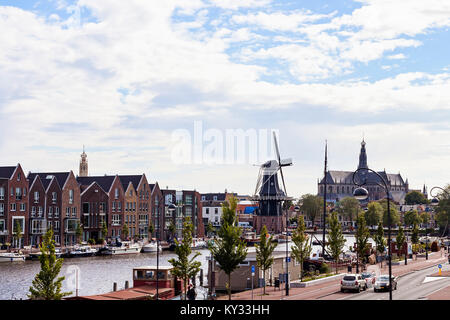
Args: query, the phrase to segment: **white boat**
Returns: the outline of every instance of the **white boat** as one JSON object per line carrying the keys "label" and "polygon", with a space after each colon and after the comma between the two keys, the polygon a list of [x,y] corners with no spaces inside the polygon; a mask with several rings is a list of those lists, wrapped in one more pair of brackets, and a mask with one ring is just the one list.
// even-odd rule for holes
{"label": "white boat", "polygon": [[[142,252],[148,253],[153,252],[157,252],[157,250],[158,246],[157,246],[156,242],[150,242],[142,247]],[[161,253],[162,249],[161,244],[159,247],[159,250]]]}
{"label": "white boat", "polygon": [[98,251],[98,250],[89,246],[77,246],[72,250],[70,250],[69,255],[69,257],[87,257],[95,255]]}
{"label": "white boat", "polygon": [[193,249],[202,249],[207,247],[207,243],[205,241],[198,239],[193,239],[193,241],[191,247]]}
{"label": "white boat", "polygon": [[25,261],[25,255],[17,253],[0,253],[0,262],[12,262],[21,261]]}
{"label": "white boat", "polygon": [[120,246],[107,246],[102,249],[104,250],[101,250],[101,254],[108,255],[112,255],[131,254],[135,254],[140,253],[142,248],[141,247],[138,243],[134,243],[132,244],[129,242],[122,242]]}

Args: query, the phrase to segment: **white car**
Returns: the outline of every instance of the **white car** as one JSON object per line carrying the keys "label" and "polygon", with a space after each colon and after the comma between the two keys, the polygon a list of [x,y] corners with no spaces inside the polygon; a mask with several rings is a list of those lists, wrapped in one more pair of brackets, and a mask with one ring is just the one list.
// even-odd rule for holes
{"label": "white car", "polygon": [[343,292],[346,290],[354,290],[358,292],[362,290],[367,290],[367,286],[366,282],[362,277],[360,274],[346,274],[341,281],[341,292]]}
{"label": "white car", "polygon": [[[385,290],[389,290],[389,275],[380,275],[376,280],[376,281],[374,285],[374,292],[384,291]],[[396,290],[397,288],[397,284],[398,278],[394,276],[392,276],[392,290]]]}
{"label": "white car", "polygon": [[365,272],[361,273],[362,278],[366,281],[367,288],[372,288],[374,285],[376,281],[376,275],[373,271],[372,273],[368,272]]}

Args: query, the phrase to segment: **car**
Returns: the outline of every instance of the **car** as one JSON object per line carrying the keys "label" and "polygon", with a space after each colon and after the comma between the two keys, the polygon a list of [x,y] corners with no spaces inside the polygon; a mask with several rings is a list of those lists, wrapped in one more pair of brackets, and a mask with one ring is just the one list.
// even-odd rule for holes
{"label": "car", "polygon": [[366,281],[367,288],[372,288],[374,285],[376,281],[376,275],[373,271],[372,273],[368,272],[365,272],[361,273],[362,278]]}
{"label": "car", "polygon": [[[376,280],[374,286],[374,292],[385,291],[389,290],[389,275],[380,275]],[[398,277],[392,276],[392,288],[393,290],[397,290],[398,282]]]}
{"label": "car", "polygon": [[345,292],[347,290],[353,290],[359,292],[362,290],[367,290],[367,286],[366,282],[362,277],[360,274],[345,274],[342,280],[341,281],[341,292]]}

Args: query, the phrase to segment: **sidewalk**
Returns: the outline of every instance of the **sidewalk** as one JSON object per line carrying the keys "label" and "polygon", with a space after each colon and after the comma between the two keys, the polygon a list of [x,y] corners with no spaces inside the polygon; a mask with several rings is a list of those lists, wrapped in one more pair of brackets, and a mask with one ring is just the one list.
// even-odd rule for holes
{"label": "sidewalk", "polygon": [[[316,300],[321,299],[332,300],[340,298],[344,295],[340,293],[340,280],[335,280],[333,281],[319,284],[304,288],[290,288],[288,297],[286,297],[284,288],[278,289],[266,286],[266,296],[261,296],[263,288],[256,288],[253,292],[253,300],[257,301],[260,300]],[[408,261],[408,265],[402,265],[392,266],[392,273],[396,276],[401,276],[439,264],[447,262],[447,258],[443,251],[431,253],[430,252],[428,261],[423,258],[417,258],[417,260]],[[252,300],[252,290],[248,290],[238,293],[232,294],[232,300]],[[375,265],[368,265],[366,269],[370,270],[378,268],[379,272],[384,274],[388,274],[388,265],[383,261],[383,268],[379,269],[379,264]],[[223,296],[218,298],[218,300],[227,300],[229,296]]]}

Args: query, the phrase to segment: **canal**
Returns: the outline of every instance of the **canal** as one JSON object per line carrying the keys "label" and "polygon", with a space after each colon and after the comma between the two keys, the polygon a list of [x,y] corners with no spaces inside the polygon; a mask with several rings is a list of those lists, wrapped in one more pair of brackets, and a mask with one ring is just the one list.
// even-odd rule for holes
{"label": "canal", "polygon": [[[66,277],[63,283],[63,291],[72,291],[74,296],[76,291],[77,275],[78,277],[78,295],[91,295],[109,292],[113,290],[113,283],[116,282],[119,290],[124,289],[126,280],[132,287],[132,269],[136,267],[156,265],[156,253],[139,253],[139,254],[115,256],[100,256],[80,258],[66,258],[60,273],[60,275]],[[27,299],[27,294],[35,276],[40,270],[40,265],[39,261],[24,261],[26,262],[0,263],[0,300],[23,299]],[[210,256],[210,251],[206,249],[196,250],[202,254],[196,259],[201,262],[204,273],[204,284],[207,285],[207,277],[208,267],[206,257]],[[160,265],[170,265],[168,260],[177,256],[171,251],[163,251],[160,255]],[[355,238],[353,236],[346,236],[346,249],[355,242]],[[285,250],[286,244],[282,243],[277,246],[277,251],[281,251]],[[321,251],[321,246],[313,246],[312,254]],[[320,235],[316,235],[318,239],[322,239]],[[289,247],[293,244],[290,242]],[[372,239],[369,240],[373,243]]]}

